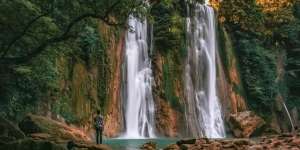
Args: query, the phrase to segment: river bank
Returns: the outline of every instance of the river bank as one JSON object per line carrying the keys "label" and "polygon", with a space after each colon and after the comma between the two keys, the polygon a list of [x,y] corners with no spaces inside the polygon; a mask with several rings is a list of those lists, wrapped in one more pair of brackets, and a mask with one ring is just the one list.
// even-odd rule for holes
{"label": "river bank", "polygon": [[71,147],[76,150],[158,150],[193,150],[197,149],[212,150],[247,150],[249,149],[254,150],[293,149],[295,150],[300,149],[300,133],[296,134],[287,133],[278,135],[270,135],[253,138],[235,138],[213,139],[204,138],[196,139],[188,139],[180,140],[180,138],[164,138],[142,139],[133,139],[111,138],[104,138],[104,144],[95,145],[92,134],[79,128],[62,123],[40,116],[28,115],[23,121],[18,124],[14,123],[0,117],[0,150],[67,150]]}
{"label": "river bank", "polygon": [[[236,138],[228,139],[206,139],[208,138],[195,139],[181,140],[162,149],[165,150],[299,150],[300,148],[300,136],[299,132],[296,136],[296,134],[287,134],[267,136],[254,138],[248,138],[240,139]],[[140,148],[143,150],[151,150],[160,149],[156,147],[155,148],[156,144],[154,143],[146,143]]]}

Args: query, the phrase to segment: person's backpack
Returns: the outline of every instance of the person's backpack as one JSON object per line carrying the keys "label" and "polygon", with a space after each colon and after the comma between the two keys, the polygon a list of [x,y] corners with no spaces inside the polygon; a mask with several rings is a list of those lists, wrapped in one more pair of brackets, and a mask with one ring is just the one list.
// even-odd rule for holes
{"label": "person's backpack", "polygon": [[95,128],[98,129],[102,129],[103,127],[103,117],[100,115],[99,115],[95,117]]}

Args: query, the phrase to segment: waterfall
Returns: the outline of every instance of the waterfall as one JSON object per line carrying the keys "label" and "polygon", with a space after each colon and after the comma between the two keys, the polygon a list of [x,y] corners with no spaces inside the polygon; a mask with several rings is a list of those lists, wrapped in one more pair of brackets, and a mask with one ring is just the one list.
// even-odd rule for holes
{"label": "waterfall", "polygon": [[282,101],[282,103],[286,112],[290,122],[292,129],[290,130],[294,131],[295,130],[295,126],[294,126],[292,118],[290,113],[284,101]]}
{"label": "waterfall", "polygon": [[124,80],[125,80],[122,91],[123,92],[124,108],[125,116],[124,114],[125,126],[125,134],[121,137],[126,138],[138,138],[155,137],[154,130],[154,104],[152,94],[152,77],[151,62],[148,53],[149,48],[148,45],[147,22],[146,20],[142,21],[132,16],[130,16],[128,21],[130,28],[126,36],[125,54],[124,67]]}
{"label": "waterfall", "polygon": [[217,47],[216,30],[214,10],[207,5],[203,5],[196,3],[191,10],[188,6],[188,16],[186,21],[187,35],[187,45],[188,55],[186,61],[184,79],[185,77],[185,95],[187,99],[186,106],[186,114],[187,125],[192,136],[197,137],[220,138],[225,137],[224,123],[222,118],[221,107],[217,96],[216,87],[216,53]]}

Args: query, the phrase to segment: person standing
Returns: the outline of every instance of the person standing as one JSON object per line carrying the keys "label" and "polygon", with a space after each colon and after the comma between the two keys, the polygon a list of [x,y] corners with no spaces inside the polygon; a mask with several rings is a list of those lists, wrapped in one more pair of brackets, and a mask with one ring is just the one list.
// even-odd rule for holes
{"label": "person standing", "polygon": [[102,136],[104,124],[103,120],[103,116],[101,115],[100,110],[97,110],[97,114],[95,118],[94,117],[94,122],[96,133],[96,143],[98,144],[102,144]]}

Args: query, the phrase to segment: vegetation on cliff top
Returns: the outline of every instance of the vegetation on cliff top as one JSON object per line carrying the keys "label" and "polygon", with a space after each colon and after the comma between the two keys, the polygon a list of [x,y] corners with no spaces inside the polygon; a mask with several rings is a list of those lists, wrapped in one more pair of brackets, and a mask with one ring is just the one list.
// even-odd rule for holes
{"label": "vegetation on cliff top", "polygon": [[[178,95],[178,93],[183,91],[178,91],[177,87],[182,86],[183,61],[186,55],[185,40],[185,5],[184,1],[178,0],[171,1],[169,0],[165,0],[158,3],[154,4],[151,10],[152,19],[154,28],[153,35],[154,33],[154,55],[160,54],[163,60],[162,73],[163,78],[161,79],[163,83],[161,89],[162,93],[162,97],[170,103],[172,107],[182,112],[181,97],[183,95]],[[181,85],[177,85],[179,82]]]}
{"label": "vegetation on cliff top", "polygon": [[[291,83],[300,78],[299,77],[299,70],[296,69],[297,60],[297,52],[294,50],[300,48],[299,27],[299,19],[297,16],[299,2],[292,0],[275,1],[257,0],[250,0],[246,1],[236,0],[224,0],[218,5],[220,10],[219,19],[229,32],[233,40],[235,48],[237,52],[239,61],[241,68],[240,70],[246,91],[248,102],[251,108],[269,120],[271,116],[270,113],[274,110],[277,96],[282,97],[289,103],[294,103],[289,107],[298,107],[300,103],[299,99],[299,95],[295,94],[294,89],[298,89],[299,85]],[[286,54],[286,59],[283,65],[279,64],[280,58],[282,54]],[[287,69],[283,77],[278,71],[278,67]]]}

